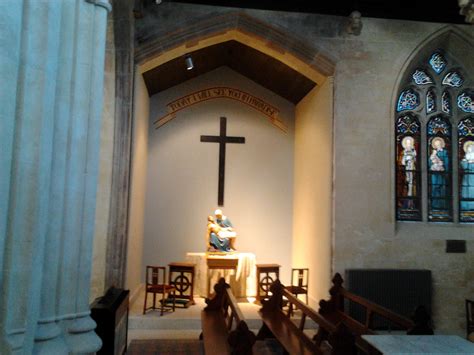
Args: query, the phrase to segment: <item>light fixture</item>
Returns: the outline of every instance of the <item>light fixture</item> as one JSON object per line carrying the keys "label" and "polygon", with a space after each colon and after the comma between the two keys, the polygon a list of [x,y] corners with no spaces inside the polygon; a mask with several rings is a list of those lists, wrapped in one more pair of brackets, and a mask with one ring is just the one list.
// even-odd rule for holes
{"label": "light fixture", "polygon": [[193,61],[191,56],[189,54],[185,56],[185,62],[187,71],[188,70],[192,70],[194,67]]}

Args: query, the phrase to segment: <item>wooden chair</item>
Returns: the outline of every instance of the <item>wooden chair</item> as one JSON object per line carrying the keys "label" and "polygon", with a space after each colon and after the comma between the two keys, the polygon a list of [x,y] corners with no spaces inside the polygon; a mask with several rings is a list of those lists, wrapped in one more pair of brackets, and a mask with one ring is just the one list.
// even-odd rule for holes
{"label": "wooden chair", "polygon": [[466,329],[468,341],[469,340],[474,342],[474,301],[472,300],[467,299],[465,300],[466,314]]}
{"label": "wooden chair", "polygon": [[304,294],[306,298],[306,304],[308,304],[308,291],[309,269],[307,268],[293,268],[291,276],[291,285],[285,287],[291,293],[297,297],[300,294]]}
{"label": "wooden chair", "polygon": [[[164,311],[172,309],[173,313],[175,310],[175,294],[176,288],[166,283],[166,267],[158,266],[147,266],[146,269],[145,300],[144,303],[143,314],[145,314],[147,310],[152,309],[156,309],[156,294],[161,294],[162,296],[160,303],[161,317]],[[147,297],[148,293],[153,293],[153,306],[147,308]],[[172,296],[172,307],[166,306],[166,301],[170,293]]]}
{"label": "wooden chair", "polygon": [[169,270],[169,284],[176,288],[176,296],[172,298],[176,298],[178,305],[181,304],[185,308],[195,304],[194,297],[195,264],[191,263],[183,262],[173,262],[168,264]]}
{"label": "wooden chair", "polygon": [[256,264],[256,277],[257,281],[256,288],[257,291],[256,298],[257,303],[261,303],[262,299],[267,299],[269,296],[270,287],[275,280],[279,279],[279,274],[280,264]]}

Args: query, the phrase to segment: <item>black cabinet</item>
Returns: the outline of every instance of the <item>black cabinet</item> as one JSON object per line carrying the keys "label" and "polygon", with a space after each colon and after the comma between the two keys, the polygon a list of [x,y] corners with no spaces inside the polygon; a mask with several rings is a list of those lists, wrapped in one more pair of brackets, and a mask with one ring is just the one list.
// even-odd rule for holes
{"label": "black cabinet", "polygon": [[104,296],[95,299],[91,306],[91,316],[97,324],[96,333],[101,339],[103,343],[101,350],[96,354],[118,355],[122,355],[126,352],[127,348],[128,322],[129,298],[129,290],[120,289],[111,287]]}

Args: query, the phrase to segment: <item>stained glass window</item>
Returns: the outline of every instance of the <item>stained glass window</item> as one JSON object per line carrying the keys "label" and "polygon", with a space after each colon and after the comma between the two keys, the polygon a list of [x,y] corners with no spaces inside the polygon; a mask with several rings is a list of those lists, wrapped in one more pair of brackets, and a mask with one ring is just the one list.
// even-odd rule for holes
{"label": "stained glass window", "polygon": [[443,71],[447,64],[447,63],[443,55],[439,52],[434,52],[430,58],[429,63],[434,71],[438,74],[439,74]]}
{"label": "stained glass window", "polygon": [[418,119],[413,115],[408,114],[398,118],[396,125],[396,131],[397,135],[396,142],[396,160],[397,164],[396,173],[397,205],[397,218],[403,220],[413,220],[417,221],[421,220],[421,190],[420,147],[420,124]]}
{"label": "stained glass window", "polygon": [[474,222],[474,117],[468,117],[460,121],[458,125],[458,159],[459,165],[458,169],[459,181],[459,218],[461,222]]}
{"label": "stained glass window", "polygon": [[429,114],[430,114],[436,111],[436,96],[433,89],[431,89],[427,91],[426,98],[426,113]]}
{"label": "stained glass window", "polygon": [[[395,132],[396,216],[397,220],[440,222],[453,222],[474,223],[474,116],[465,114],[474,114],[474,82],[450,55],[442,49],[436,49],[429,55],[419,59],[409,67],[401,84],[395,108]],[[453,197],[453,190],[458,193]],[[453,181],[453,177],[457,177],[457,181]]]}
{"label": "stained glass window", "polygon": [[452,221],[452,212],[451,165],[451,124],[447,118],[440,116],[436,116],[429,120],[427,126],[427,136],[428,186],[428,220],[446,222]]}
{"label": "stained glass window", "polygon": [[429,84],[433,83],[433,82],[429,75],[423,70],[418,69],[413,73],[412,77],[414,81],[417,85],[422,85]]}
{"label": "stained glass window", "polygon": [[457,103],[459,108],[463,111],[469,113],[474,113],[474,95],[472,94],[468,94],[467,92],[463,92],[458,96]]}
{"label": "stained glass window", "polygon": [[401,93],[398,100],[397,109],[398,112],[406,110],[412,110],[419,106],[420,103],[418,94],[412,89],[406,89]]}
{"label": "stained glass window", "polygon": [[448,92],[447,91],[443,91],[442,98],[442,111],[447,114],[451,114],[451,98]]}
{"label": "stained glass window", "polygon": [[464,80],[460,73],[456,71],[450,71],[443,79],[442,84],[445,85],[453,87],[461,87],[464,81]]}

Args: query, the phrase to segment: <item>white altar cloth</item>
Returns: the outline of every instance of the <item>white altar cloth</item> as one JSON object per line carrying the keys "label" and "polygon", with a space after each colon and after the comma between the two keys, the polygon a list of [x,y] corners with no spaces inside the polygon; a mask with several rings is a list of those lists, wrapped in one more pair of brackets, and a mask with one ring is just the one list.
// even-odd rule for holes
{"label": "white altar cloth", "polygon": [[207,265],[207,253],[203,252],[188,252],[186,255],[186,261],[195,264],[195,281],[194,290],[195,294],[203,297],[207,297],[207,281],[209,276],[211,279],[211,292],[213,287],[217,282],[220,277],[225,277],[227,283],[229,283],[235,296],[238,297],[256,297],[256,259],[255,254],[249,253],[237,252],[223,255],[213,256],[219,258],[238,259],[237,270],[210,270],[209,275]]}

